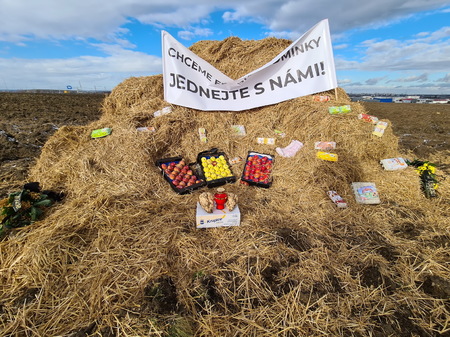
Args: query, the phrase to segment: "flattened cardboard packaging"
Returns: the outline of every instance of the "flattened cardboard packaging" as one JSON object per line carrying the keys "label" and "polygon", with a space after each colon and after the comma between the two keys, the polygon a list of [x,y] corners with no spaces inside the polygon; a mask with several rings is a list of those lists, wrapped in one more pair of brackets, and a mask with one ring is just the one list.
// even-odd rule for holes
{"label": "flattened cardboard packaging", "polygon": [[197,202],[196,217],[196,228],[212,228],[217,227],[240,226],[240,211],[238,205],[230,212],[225,206],[225,209],[221,210],[214,209],[212,213],[207,213]]}

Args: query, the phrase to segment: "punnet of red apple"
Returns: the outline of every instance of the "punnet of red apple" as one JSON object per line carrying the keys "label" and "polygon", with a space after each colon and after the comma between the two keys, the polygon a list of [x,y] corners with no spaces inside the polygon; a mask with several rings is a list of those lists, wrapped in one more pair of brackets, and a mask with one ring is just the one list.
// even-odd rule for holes
{"label": "punnet of red apple", "polygon": [[158,160],[156,164],[162,172],[164,177],[175,191],[180,194],[183,194],[183,192],[190,192],[190,191],[205,185],[205,181],[199,175],[194,168],[189,165],[182,157],[172,157],[174,158],[169,158]]}
{"label": "punnet of red apple", "polygon": [[274,159],[272,155],[266,154],[250,151],[247,157],[243,172],[241,177],[241,181],[250,185],[252,185],[267,188],[271,186],[272,180],[271,174],[273,169]]}

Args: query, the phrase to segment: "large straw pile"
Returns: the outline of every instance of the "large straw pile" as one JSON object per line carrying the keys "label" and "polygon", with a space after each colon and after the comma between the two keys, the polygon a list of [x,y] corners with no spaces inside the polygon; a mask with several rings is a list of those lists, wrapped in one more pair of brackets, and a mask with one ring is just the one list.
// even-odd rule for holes
{"label": "large straw pile", "polygon": [[[128,79],[116,87],[105,101],[101,119],[85,127],[62,127],[46,144],[29,180],[39,181],[44,188],[66,192],[65,200],[50,209],[43,220],[11,234],[0,243],[0,328],[2,335],[25,336],[380,336],[435,336],[450,330],[449,290],[448,181],[442,182],[440,197],[427,200],[420,189],[418,176],[412,169],[390,172],[382,170],[378,160],[399,156],[397,141],[389,126],[382,138],[371,136],[373,126],[355,118],[363,109],[359,104],[350,102],[344,91],[324,93],[333,97],[328,103],[313,102],[312,97],[302,97],[278,104],[242,112],[205,112],[174,106],[171,114],[154,118],[151,113],[164,107],[161,76]],[[275,154],[274,146],[256,144],[255,137],[274,137],[274,129],[283,130],[287,136],[276,140],[282,148],[296,138],[306,145],[292,159],[276,156],[272,188],[261,189],[236,183],[227,185],[226,190],[239,196],[242,221],[240,227],[195,230],[195,206],[202,189],[183,197],[173,192],[153,164],[156,159],[180,155],[193,162],[199,152],[216,147],[233,157],[245,157],[249,150]],[[201,41],[190,48],[232,78],[237,78],[266,63],[287,46],[289,41],[270,38],[260,41],[242,41],[235,37],[219,42]],[[359,205],[354,200],[350,186],[355,181],[375,182],[383,202],[379,205]],[[337,141],[339,162],[326,162],[315,158],[314,141]],[[338,191],[348,202],[349,209],[337,209],[324,192],[331,189]],[[346,115],[330,116],[328,106],[351,104],[352,112]],[[90,139],[90,130],[112,126],[113,134],[101,139]],[[244,124],[248,134],[242,138],[233,137],[229,131],[232,124]],[[207,128],[208,144],[200,143],[197,131],[199,127]],[[155,126],[156,133],[137,132],[137,126]],[[233,167],[234,175],[241,176],[242,163]]]}

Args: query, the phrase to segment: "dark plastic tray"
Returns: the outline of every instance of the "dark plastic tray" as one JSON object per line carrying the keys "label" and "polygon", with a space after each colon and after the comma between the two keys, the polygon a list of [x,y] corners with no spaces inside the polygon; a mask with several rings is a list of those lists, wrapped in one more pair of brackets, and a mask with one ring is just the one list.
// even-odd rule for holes
{"label": "dark plastic tray", "polygon": [[223,156],[228,167],[231,172],[231,166],[229,162],[228,158],[224,152],[220,152],[216,147],[207,151],[200,152],[197,156],[197,163],[203,179],[206,181],[206,185],[210,188],[212,188],[224,185],[228,183],[233,183],[237,180],[234,175],[217,179],[211,180],[206,180],[206,176],[202,164],[202,158],[211,159],[209,158],[214,157],[219,158],[217,157]]}
{"label": "dark plastic tray", "polygon": [[[265,188],[269,188],[272,183],[272,174],[274,162],[274,158],[273,155],[261,153],[253,151],[249,151],[246,159],[242,175],[241,180],[249,185],[254,186]],[[269,170],[265,172],[262,167],[255,167],[256,171],[258,169],[263,172],[256,172],[259,176],[255,177],[255,173],[250,175],[251,176],[246,175],[247,168],[250,162],[253,162],[253,160],[250,160],[250,157],[254,158],[255,156],[259,160],[269,162],[271,162],[270,169],[265,168]],[[265,179],[260,176],[268,175]],[[264,162],[257,164],[263,166]]]}
{"label": "dark plastic tray", "polygon": [[155,162],[155,164],[160,170],[164,178],[175,192],[181,195],[189,193],[206,185],[206,182],[203,176],[200,174],[196,163],[186,164],[193,173],[197,178],[200,182],[192,184],[192,185],[179,188],[179,184],[174,182],[178,179],[172,179],[169,174],[162,166],[164,164],[169,166],[171,162],[172,163],[179,164],[183,158],[181,156],[175,157],[160,159]]}

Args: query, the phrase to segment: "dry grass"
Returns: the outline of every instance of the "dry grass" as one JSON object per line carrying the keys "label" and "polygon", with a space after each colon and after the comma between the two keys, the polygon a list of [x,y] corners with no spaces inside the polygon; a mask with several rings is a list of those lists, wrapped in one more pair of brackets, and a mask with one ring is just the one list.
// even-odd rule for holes
{"label": "dry grass", "polygon": [[[427,200],[420,189],[418,176],[412,169],[396,172],[384,172],[378,160],[400,155],[396,139],[389,126],[382,138],[371,136],[372,126],[356,118],[364,109],[353,102],[351,114],[336,116],[328,115],[328,106],[351,104],[344,91],[339,90],[338,98],[326,103],[315,102],[308,96],[266,107],[240,112],[205,112],[174,106],[171,114],[153,119],[152,113],[167,105],[163,99],[161,76],[128,79],[116,87],[104,103],[104,112],[100,120],[83,127],[63,127],[47,143],[29,177],[46,188],[66,192],[65,201],[51,208],[44,220],[11,234],[0,243],[0,329],[2,335],[21,336],[331,336],[436,336],[450,332],[449,311],[449,179],[442,181],[439,198]],[[181,197],[172,191],[154,166],[156,159],[180,155],[192,162],[202,150],[217,147],[230,157],[245,156],[249,150],[275,154],[274,146],[256,144],[255,137],[274,137],[274,129],[283,130],[288,137],[277,139],[277,145],[283,147],[296,138],[306,145],[292,158],[276,157],[273,186],[269,189],[251,188],[238,183],[225,186],[228,191],[238,194],[242,220],[241,227],[195,230],[195,205],[201,190]],[[237,78],[264,64],[289,44],[284,40],[241,41],[235,37],[220,42],[202,41],[190,48],[232,78]],[[376,182],[383,202],[379,205],[358,205],[354,200],[350,186],[355,180]],[[321,161],[315,157],[314,141],[337,141],[339,161],[335,163]],[[325,192],[330,189],[337,190],[348,202],[350,208],[339,210],[331,203]],[[106,138],[90,140],[90,130],[111,126],[114,132]],[[232,137],[229,131],[232,124],[246,125],[247,137]],[[208,144],[199,143],[197,127],[207,128]],[[156,133],[136,132],[136,126],[155,126]],[[241,176],[243,163],[233,166],[234,175]]]}

